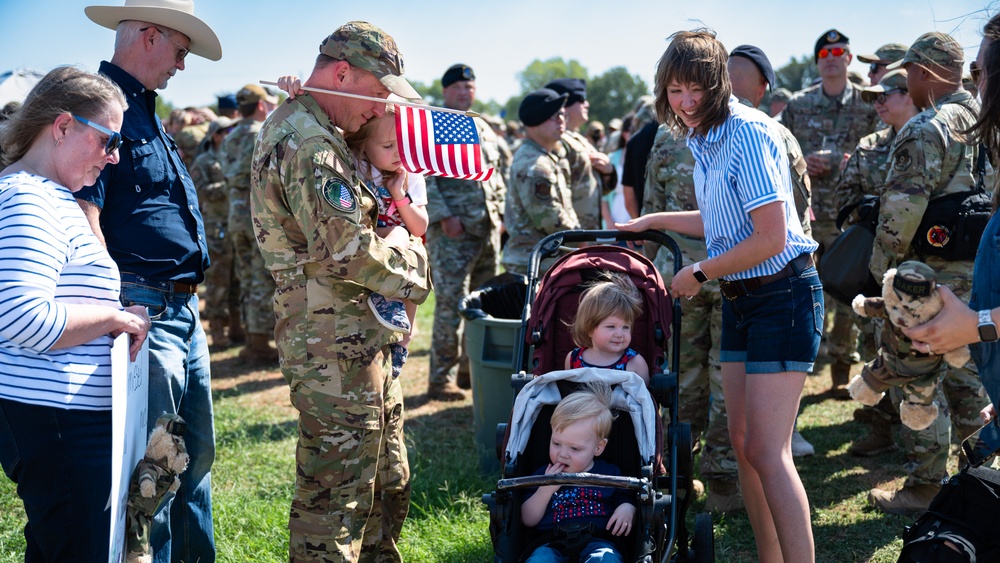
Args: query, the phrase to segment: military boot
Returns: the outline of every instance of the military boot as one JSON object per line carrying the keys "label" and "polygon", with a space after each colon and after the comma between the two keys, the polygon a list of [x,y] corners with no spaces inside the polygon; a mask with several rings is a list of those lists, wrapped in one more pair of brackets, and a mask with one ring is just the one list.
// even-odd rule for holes
{"label": "military boot", "polygon": [[248,338],[246,344],[239,354],[239,358],[255,363],[261,363],[276,364],[278,361],[278,353],[276,349],[271,347],[269,341],[268,334],[248,333]]}
{"label": "military boot", "polygon": [[243,328],[240,314],[238,308],[235,307],[231,308],[228,326],[229,328],[229,339],[232,344],[236,345],[243,344],[246,339],[245,332]]}
{"label": "military boot", "polygon": [[459,401],[464,400],[466,396],[462,389],[454,381],[448,381],[443,384],[436,385],[432,383],[428,389],[428,396],[431,400],[446,401]]}
{"label": "military boot", "polygon": [[926,512],[932,500],[940,490],[940,485],[922,484],[920,485],[909,485],[898,491],[890,491],[879,489],[872,489],[868,497],[869,503],[878,509],[889,514],[918,516]]}
{"label": "military boot", "polygon": [[870,457],[898,449],[892,430],[892,423],[881,416],[877,413],[873,413],[870,418],[871,420],[871,434],[849,447],[848,452],[851,455],[857,457]]}
{"label": "military boot", "polygon": [[851,398],[847,387],[849,382],[850,376],[851,364],[844,362],[838,361],[831,365],[831,375],[832,385],[830,393],[832,397],[838,400],[848,400]]}
{"label": "military boot", "polygon": [[231,342],[229,338],[225,333],[225,324],[223,319],[213,319],[209,321],[210,330],[210,334],[212,341],[212,349],[221,350],[231,347]]}
{"label": "military boot", "polygon": [[469,371],[464,371],[460,369],[457,374],[456,383],[459,388],[469,390],[467,389],[471,389],[471,376]]}
{"label": "military boot", "polygon": [[709,480],[707,484],[708,492],[705,505],[705,510],[715,514],[731,516],[745,510],[744,501],[739,487],[739,483],[737,479],[727,480],[717,479],[719,480]]}

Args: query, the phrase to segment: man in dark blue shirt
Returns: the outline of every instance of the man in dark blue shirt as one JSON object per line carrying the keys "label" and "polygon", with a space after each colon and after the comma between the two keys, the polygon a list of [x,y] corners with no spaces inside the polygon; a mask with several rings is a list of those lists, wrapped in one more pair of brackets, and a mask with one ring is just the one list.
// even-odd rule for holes
{"label": "man in dark blue shirt", "polygon": [[197,284],[203,281],[209,258],[195,188],[173,140],[165,132],[155,112],[156,89],[162,89],[176,72],[185,68],[184,59],[189,52],[214,60],[221,59],[221,46],[214,32],[193,14],[193,0],[168,1],[164,0],[126,0],[125,6],[90,6],[84,11],[93,22],[117,31],[114,57],[101,63],[100,70],[121,87],[129,103],[121,130],[124,139],[118,164],[106,166],[95,184],[75,193],[96,234],[104,241],[122,274],[122,304],[146,306],[153,324],[150,331],[148,427],[152,429],[158,416],[164,412],[177,413],[187,422],[185,441],[190,460],[189,468],[181,475],[181,487],[154,518],[150,539],[156,563],[187,561],[213,562],[215,558],[212,518],[210,469],[216,455],[207,341],[198,316]]}

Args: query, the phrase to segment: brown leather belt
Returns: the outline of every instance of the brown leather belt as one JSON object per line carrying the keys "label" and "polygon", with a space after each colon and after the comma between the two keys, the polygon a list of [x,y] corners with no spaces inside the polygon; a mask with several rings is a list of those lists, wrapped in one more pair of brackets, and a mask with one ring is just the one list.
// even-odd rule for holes
{"label": "brown leather belt", "polygon": [[730,281],[719,278],[721,294],[728,300],[734,300],[740,297],[751,293],[763,286],[799,273],[814,265],[811,253],[805,253],[788,262],[784,268],[774,274],[738,280]]}
{"label": "brown leather belt", "polygon": [[121,272],[121,283],[131,283],[144,286],[174,294],[197,294],[197,284],[193,284],[181,282],[163,281],[153,280],[140,275],[126,272]]}

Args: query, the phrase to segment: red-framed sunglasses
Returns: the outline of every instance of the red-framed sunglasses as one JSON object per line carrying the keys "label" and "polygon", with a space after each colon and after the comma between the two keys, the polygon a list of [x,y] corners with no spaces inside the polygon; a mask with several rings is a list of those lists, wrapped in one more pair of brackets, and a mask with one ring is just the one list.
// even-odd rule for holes
{"label": "red-framed sunglasses", "polygon": [[835,47],[830,49],[824,48],[820,49],[818,53],[818,58],[824,59],[831,55],[835,57],[841,57],[850,51],[848,49],[839,47]]}

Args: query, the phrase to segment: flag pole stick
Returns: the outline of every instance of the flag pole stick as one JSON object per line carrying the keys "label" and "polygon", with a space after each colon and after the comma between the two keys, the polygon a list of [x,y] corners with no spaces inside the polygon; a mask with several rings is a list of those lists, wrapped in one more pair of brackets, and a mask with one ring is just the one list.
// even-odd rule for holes
{"label": "flag pole stick", "polygon": [[[432,106],[394,99],[386,99],[316,88],[312,87],[300,86],[301,90],[317,93],[333,95],[389,104],[407,106],[463,115],[471,117],[480,117],[479,113],[472,111],[466,111]],[[279,86],[276,82],[261,80],[258,82],[264,85]]]}

